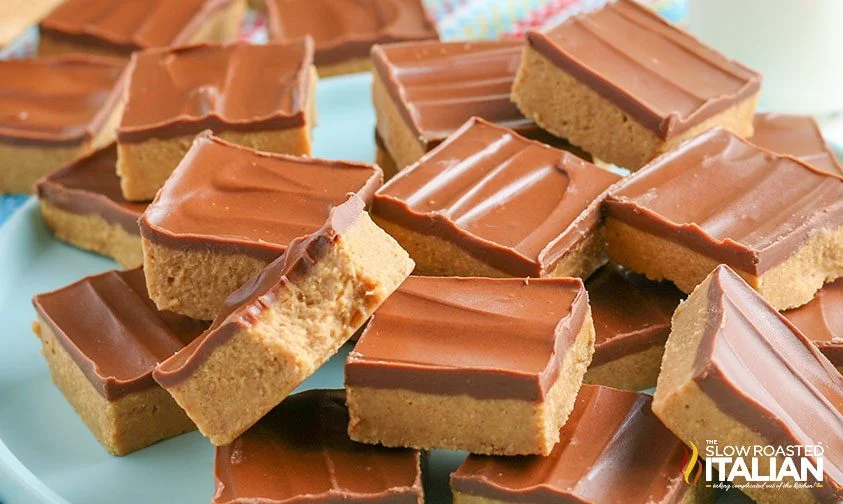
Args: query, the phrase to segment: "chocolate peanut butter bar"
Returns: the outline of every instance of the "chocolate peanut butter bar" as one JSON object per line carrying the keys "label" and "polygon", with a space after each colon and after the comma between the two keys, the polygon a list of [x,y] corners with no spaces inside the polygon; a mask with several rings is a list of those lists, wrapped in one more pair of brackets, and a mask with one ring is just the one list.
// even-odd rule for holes
{"label": "chocolate peanut butter bar", "polygon": [[596,273],[586,282],[596,335],[594,356],[584,379],[586,383],[599,384],[627,390],[641,390],[654,387],[659,373],[665,343],[669,334],[671,317],[684,294],[668,282],[653,282],[614,264],[608,264]]}
{"label": "chocolate peanut butter bar", "polygon": [[219,138],[264,151],[308,156],[311,152],[310,130],[315,116],[315,96],[316,76],[313,67],[313,45],[311,39],[305,38],[285,44],[253,45],[242,43],[223,46],[206,44],[170,49],[145,51],[134,55],[131,61],[126,107],[117,132],[118,146],[118,171],[124,196],[131,200],[151,200],[184,156],[198,133],[210,128]]}
{"label": "chocolate peanut butter bar", "polygon": [[526,137],[550,143],[559,148],[567,147],[567,143],[546,133],[531,120],[526,119],[510,99],[510,93],[523,50],[523,42],[514,40],[454,42],[424,41],[374,46],[372,53],[374,72],[373,96],[378,130],[389,152],[400,168],[410,165],[457,130],[474,115],[495,124],[509,128]]}
{"label": "chocolate peanut butter bar", "polygon": [[316,45],[315,62],[321,77],[366,71],[371,68],[370,51],[373,45],[413,40],[438,39],[438,33],[421,0],[266,0],[269,38],[273,41],[291,41],[308,35],[313,37]]}
{"label": "chocolate peanut butter bar", "polygon": [[754,134],[749,141],[763,148],[779,153],[793,156],[816,168],[837,175],[843,175],[843,168],[833,151],[826,142],[816,121],[812,116],[769,113],[756,114],[754,121]]}
{"label": "chocolate peanut butter bar", "polygon": [[291,240],[318,230],[333,207],[345,202],[350,192],[368,204],[375,190],[381,185],[382,173],[376,166],[359,163],[321,160],[265,153],[231,144],[212,136],[208,132],[198,135],[193,146],[139,221],[150,294],[159,307],[200,319],[212,320],[228,296],[285,251]]}
{"label": "chocolate peanut butter bar", "polygon": [[32,328],[43,344],[42,352],[49,366],[53,381],[102,445],[112,454],[123,455],[145,447],[153,443],[194,429],[194,425],[170,396],[153,381],[152,373],[155,366],[181,349],[207,328],[208,324],[171,313],[158,311],[147,295],[143,272],[139,269],[124,271],[112,271],[89,277],[55,291],[37,295],[32,299],[38,317]]}
{"label": "chocolate peanut butter bar", "polygon": [[36,191],[44,221],[56,237],[75,246],[113,258],[123,267],[134,268],[142,265],[143,259],[138,219],[147,207],[146,203],[131,202],[124,199],[120,190],[120,181],[115,170],[117,158],[116,145],[111,145],[74,162],[49,174],[37,183]]}
{"label": "chocolate peanut butter bar", "polygon": [[820,350],[837,369],[843,372],[843,279],[839,279],[821,288],[810,302],[798,308],[781,312],[785,317],[801,331],[803,335],[814,342]]}
{"label": "chocolate peanut butter bar", "polygon": [[419,450],[387,448],[353,442],[348,438],[347,427],[349,418],[343,390],[310,390],[289,397],[259,422],[228,445],[216,448],[214,504],[230,504],[259,501],[264,504],[316,502],[424,504],[424,493],[422,483],[422,455]]}
{"label": "chocolate peanut butter bar", "polygon": [[114,140],[116,125],[120,117],[125,63],[118,59],[76,55],[63,57],[0,61],[0,193],[32,193],[35,183],[39,178],[81,156],[107,145]]}
{"label": "chocolate peanut butter bar", "polygon": [[472,118],[451,137],[416,163],[402,171],[376,193],[373,203],[373,213],[377,222],[400,242],[417,263],[417,275],[508,277],[586,277],[605,262],[604,243],[599,205],[605,190],[621,177],[596,167],[572,154],[523,137],[509,129],[494,125],[480,118]]}
{"label": "chocolate peanut butter bar", "polygon": [[[821,467],[822,477],[818,479],[810,470],[801,485],[784,470],[785,458],[780,453],[751,457],[752,472],[761,475],[773,474],[786,485],[750,485],[742,491],[760,503],[835,502],[843,501],[843,446],[840,435],[843,430],[843,377],[815,346],[729,267],[722,264],[716,268],[679,307],[674,315],[652,406],[654,413],[682,440],[700,448],[713,443],[719,446],[753,450],[753,446],[794,447],[803,450],[789,461],[799,467],[801,455],[813,465]],[[731,478],[735,484],[745,483],[747,471],[733,473],[734,460],[713,465],[722,478]],[[822,464],[817,463],[817,450],[805,451],[805,447],[822,444]]]}
{"label": "chocolate peanut butter bar", "polygon": [[345,383],[350,414],[349,435],[358,442],[427,449],[440,448],[501,455],[549,454],[559,439],[559,429],[569,415],[593,351],[594,332],[587,294],[580,279],[504,279],[413,276],[406,280],[373,317],[347,359]]}
{"label": "chocolate peanut butter bar", "polygon": [[156,369],[154,379],[169,391],[210,441],[217,446],[229,444],[276,406],[340,348],[412,271],[413,262],[395,241],[373,223],[365,211],[363,201],[352,195],[347,201],[331,210],[324,225],[312,234],[293,241],[284,253],[229,297],[209,330]]}
{"label": "chocolate peanut butter bar", "polygon": [[607,252],[614,261],[653,279],[669,279],[688,294],[720,263],[729,265],[776,308],[781,310],[806,304],[824,284],[843,275],[843,179],[821,171],[788,156],[781,156],[757,147],[722,129],[713,129],[682,145],[676,150],[657,159],[613,188],[604,204]]}
{"label": "chocolate peanut butter bar", "polygon": [[128,58],[135,51],[153,48],[184,45],[200,42],[228,42],[236,40],[246,8],[246,0],[120,0],[65,0],[39,24],[40,34],[38,52],[39,56],[73,53],[85,53]]}
{"label": "chocolate peanut butter bar", "polygon": [[638,504],[667,503],[700,504],[713,502],[711,490],[701,485],[696,488],[684,482],[680,471],[685,453],[684,444],[666,428],[650,409],[652,399],[648,395],[600,386],[585,385],[580,389],[572,414],[560,430],[560,441],[548,456],[507,457],[470,455],[451,477],[451,487],[455,504],[530,503],[619,503]]}
{"label": "chocolate peanut butter bar", "polygon": [[743,137],[752,136],[754,115],[761,79],[759,74],[723,56],[661,18],[653,11],[631,0],[617,0],[598,10],[572,17],[556,26],[527,32],[527,47],[513,87],[512,98],[523,113],[548,131],[587,151],[597,158],[635,171],[663,152],[671,151],[682,142],[718,125]]}

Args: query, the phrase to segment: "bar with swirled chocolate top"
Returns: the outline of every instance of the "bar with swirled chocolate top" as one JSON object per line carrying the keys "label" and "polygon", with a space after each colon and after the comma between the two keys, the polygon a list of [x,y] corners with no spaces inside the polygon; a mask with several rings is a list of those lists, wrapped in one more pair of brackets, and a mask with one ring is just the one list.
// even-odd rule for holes
{"label": "bar with swirled chocolate top", "polygon": [[687,451],[681,440],[671,433],[651,411],[651,397],[644,394],[585,384],[580,390],[568,422],[561,428],[560,441],[548,456],[509,457],[470,455],[450,479],[455,504],[550,503],[709,504],[713,502],[713,490],[701,484],[694,486],[684,483],[681,471]]}
{"label": "bar with swirled chocolate top", "polygon": [[843,175],[843,168],[833,151],[826,142],[816,121],[812,116],[769,113],[761,113],[755,115],[754,126],[754,134],[749,141],[763,148],[779,153],[793,156],[818,169],[837,175]]}
{"label": "bar with swirled chocolate top", "polygon": [[[700,481],[708,485],[720,479],[729,481],[758,503],[837,503],[843,500],[843,377],[810,340],[760,296],[731,268],[720,264],[675,311],[652,405],[653,412],[682,440],[699,448],[701,456],[710,457],[707,451],[716,446],[720,456],[711,462],[715,481]],[[751,453],[743,457],[728,455],[733,454]]]}
{"label": "bar with swirled chocolate top", "polygon": [[595,166],[574,155],[525,138],[510,130],[475,117],[418,162],[403,170],[376,193],[373,202],[373,215],[377,223],[395,237],[416,261],[418,275],[508,277],[586,277],[605,262],[604,242],[599,205],[605,192],[620,176]]}
{"label": "bar with swirled chocolate top", "polygon": [[197,134],[208,129],[227,141],[265,151],[298,155],[311,155],[311,124],[315,117],[315,88],[317,79],[313,65],[312,39],[306,38],[285,44],[254,45],[241,43],[224,46],[206,44],[170,49],[145,51],[134,55],[131,62],[126,105],[117,133],[118,145],[118,172],[124,197],[135,201],[152,199],[184,156]]}
{"label": "bar with swirled chocolate top", "polygon": [[216,448],[214,504],[232,504],[250,502],[266,504],[288,504],[309,502],[375,504],[424,504],[422,479],[422,454],[419,450],[386,448],[354,442],[348,438],[347,427],[349,418],[343,390],[309,390],[289,397],[259,422],[228,445]]}
{"label": "bar with swirled chocolate top", "polygon": [[196,428],[168,393],[158,386],[152,378],[152,372],[157,364],[171,356],[207,329],[208,324],[172,313],[158,311],[147,295],[143,272],[139,269],[124,271],[112,271],[89,277],[57,290],[35,296],[32,301],[38,317],[32,328],[43,345],[42,352],[50,369],[53,381],[101,444],[112,454],[124,455],[156,442]]}
{"label": "bar with swirled chocolate top", "polygon": [[359,442],[427,449],[440,448],[499,455],[548,454],[559,439],[559,429],[568,417],[594,349],[594,331],[587,293],[580,279],[545,279],[426,277],[409,277],[371,319],[345,364],[345,380],[350,417],[349,435]]}
{"label": "bar with swirled chocolate top", "polygon": [[782,312],[782,314],[808,338],[814,342],[820,350],[839,371],[843,372],[843,279],[839,279],[824,286],[810,302],[798,308]]}
{"label": "bar with swirled chocolate top", "polygon": [[135,51],[204,42],[228,42],[236,40],[247,5],[245,0],[126,0],[63,0],[59,6],[43,19],[39,25],[39,56],[75,53],[84,53],[128,58]]}
{"label": "bar with swirled chocolate top", "polygon": [[781,310],[800,306],[810,301],[824,283],[843,276],[843,178],[823,172],[789,156],[781,156],[760,148],[722,129],[713,129],[683,144],[676,150],[660,157],[613,188],[604,203],[607,250],[611,259],[650,278],[670,280],[688,294],[720,263],[729,265],[776,308]]}
{"label": "bar with swirled chocolate top", "polygon": [[226,297],[284,252],[290,241],[319,229],[333,207],[344,202],[350,192],[369,204],[375,191],[382,183],[382,172],[377,166],[359,163],[322,160],[266,153],[228,143],[205,132],[199,135],[188,153],[139,221],[150,296],[161,307],[199,319],[210,320],[214,318]]}
{"label": "bar with swirled chocolate top", "polygon": [[[374,46],[372,53],[374,72],[373,95],[378,131],[387,150],[400,168],[410,165],[457,130],[473,116],[481,117],[495,124],[510,128],[522,135],[561,148],[570,147],[566,142],[547,133],[530,120],[525,118],[510,99],[510,92],[523,49],[523,42],[512,40],[455,42],[424,41]],[[579,151],[579,156],[590,160],[590,156]]]}
{"label": "bar with swirled chocolate top", "polygon": [[206,437],[216,446],[229,444],[276,406],[330,358],[409,275],[415,264],[397,242],[374,224],[364,209],[364,202],[352,194],[347,201],[331,209],[321,228],[306,236],[293,240],[283,254],[228,297],[209,330],[155,369],[154,379],[172,394]]}
{"label": "bar with swirled chocolate top", "polygon": [[370,51],[373,45],[416,40],[438,39],[438,33],[434,22],[427,12],[422,0],[265,0],[267,9],[267,28],[270,41],[290,41],[309,35],[314,39],[316,47],[315,62],[321,77],[367,71],[371,68]]}
{"label": "bar with swirled chocolate top", "polygon": [[125,62],[112,58],[76,55],[62,57],[0,61],[0,195],[7,193],[32,193],[36,181],[48,173],[61,167],[79,157],[106,146],[114,140],[116,125],[121,115],[122,105],[121,98],[125,81]]}
{"label": "bar with swirled chocolate top", "polygon": [[589,278],[586,283],[595,327],[595,353],[584,379],[585,383],[598,384],[627,390],[642,390],[654,387],[659,373],[665,343],[669,334],[671,316],[684,294],[668,282],[654,282],[614,264],[610,263]]}
{"label": "bar with swirled chocolate top", "polygon": [[120,190],[120,181],[115,170],[117,158],[116,146],[112,144],[107,147],[73,162],[67,166],[54,171],[37,182],[36,189],[43,219],[56,237],[75,246],[113,258],[123,267],[134,268],[142,265],[142,249],[138,220],[148,205],[144,203],[131,202],[124,199]]}
{"label": "bar with swirled chocolate top", "polygon": [[632,0],[617,0],[597,10],[574,16],[555,26],[527,31],[527,45],[512,91],[512,98],[526,117],[533,119],[543,128],[590,153],[596,158],[635,171],[660,154],[674,149],[682,142],[718,125],[743,137],[752,136],[753,119],[761,83],[761,75],[715,51],[662,18],[652,10]]}

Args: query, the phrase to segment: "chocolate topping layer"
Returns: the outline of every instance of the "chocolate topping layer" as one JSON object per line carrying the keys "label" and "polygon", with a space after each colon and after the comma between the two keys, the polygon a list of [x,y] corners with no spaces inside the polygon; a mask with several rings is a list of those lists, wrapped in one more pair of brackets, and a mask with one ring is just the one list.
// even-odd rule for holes
{"label": "chocolate topping layer", "polygon": [[533,121],[525,118],[510,99],[510,92],[521,58],[524,42],[515,40],[456,42],[423,41],[375,46],[372,50],[373,66],[408,125],[427,150],[439,144],[472,117],[477,116],[499,125],[510,128],[525,136],[535,135],[541,131]]}
{"label": "chocolate topping layer", "polygon": [[403,170],[379,190],[373,201],[373,211],[377,216],[422,234],[433,235],[458,245],[477,258],[514,276],[539,276],[551,270],[562,256],[591,232],[600,221],[599,203],[605,190],[621,177],[596,167],[572,154],[522,137],[508,129],[493,125],[479,118],[472,118],[450,138],[418,162]]}
{"label": "chocolate topping layer", "polygon": [[103,126],[119,100],[125,62],[112,58],[74,55],[59,57],[0,61],[0,140],[9,143],[60,144],[72,145],[92,140]]}
{"label": "chocolate topping layer", "polygon": [[91,214],[99,216],[109,223],[119,225],[130,234],[139,235],[138,219],[147,207],[147,203],[130,202],[124,199],[120,187],[120,180],[116,172],[117,153],[116,146],[112,145],[81,158],[64,167],[52,172],[38,182],[36,188],[38,198],[57,208],[71,213],[87,215]]}
{"label": "chocolate topping layer", "polygon": [[814,342],[825,356],[838,368],[843,367],[843,279],[838,279],[822,288],[811,302],[798,308],[785,311],[781,313],[808,338]]}
{"label": "chocolate topping layer", "polygon": [[707,321],[704,335],[696,356],[693,372],[694,380],[703,392],[713,400],[721,410],[776,445],[812,445],[822,442],[824,449],[824,485],[814,491],[828,502],[838,502],[843,495],[843,377],[815,346],[728,267],[722,264],[709,276]]}
{"label": "chocolate topping layer", "polygon": [[210,15],[229,4],[234,0],[66,0],[39,24],[40,32],[55,38],[65,39],[76,43],[124,51],[127,56],[133,51],[150,48],[183,45],[204,25]]}
{"label": "chocolate topping layer", "polygon": [[644,277],[612,264],[605,266],[588,280],[586,284],[596,333],[595,351],[590,365],[595,366],[666,343],[670,331],[672,314],[685,295],[668,282],[651,282]]}
{"label": "chocolate topping layer", "polygon": [[293,240],[285,252],[239,289],[229,296],[208,331],[176,354],[159,365],[154,373],[155,380],[164,387],[175,385],[187,378],[206,360],[213,350],[227,342],[239,332],[255,324],[266,310],[276,302],[279,293],[308,275],[316,262],[325,256],[342,235],[346,233],[364,212],[364,202],[352,194],[346,202],[331,209],[323,226],[312,234]]}
{"label": "chocolate topping layer", "polygon": [[579,392],[571,416],[560,432],[560,441],[548,457],[530,456],[509,457],[470,455],[451,477],[451,487],[453,491],[499,501],[533,503],[544,502],[599,503],[620,502],[632,504],[677,503],[690,490],[681,478],[680,470],[684,451],[684,444],[670,432],[651,411],[651,396],[599,386],[583,385]]}
{"label": "chocolate topping layer", "polygon": [[33,296],[33,304],[41,320],[47,325],[61,345],[71,356],[94,387],[110,402],[132,393],[155,387],[152,375],[154,367],[177,352],[206,329],[209,324],[165,311],[158,311],[148,296],[143,272],[140,268],[126,271],[111,271],[86,278],[58,290]]}
{"label": "chocolate topping layer", "polygon": [[410,276],[381,307],[372,318],[346,362],[346,386],[399,389],[438,395],[466,395],[480,399],[507,398],[540,402],[556,380],[564,357],[580,331],[588,313],[588,296],[580,279],[541,279],[533,280]]}
{"label": "chocolate topping layer", "polygon": [[604,203],[605,213],[641,230],[672,241],[750,274],[760,275],[782,262],[798,249],[811,234],[821,229],[843,225],[843,179],[820,171],[788,156],[781,156],[759,148],[722,129],[713,129],[681,145],[678,149],[660,157],[613,188]]}
{"label": "chocolate topping layer", "polygon": [[191,148],[140,220],[141,235],[147,239],[173,248],[211,250],[244,254],[270,261],[282,254],[291,240],[318,230],[323,224],[331,208],[346,201],[348,193],[355,193],[365,202],[371,201],[373,193],[382,184],[383,172],[373,165],[264,153],[223,141],[206,132],[199,135]]}
{"label": "chocolate topping layer", "polygon": [[754,122],[754,136],[749,141],[763,148],[779,153],[793,156],[821,170],[837,175],[843,175],[843,169],[834,152],[827,144],[817,123],[813,117],[806,115],[791,115],[767,113],[756,114]]}
{"label": "chocolate topping layer", "polygon": [[267,0],[268,18],[268,28],[270,40],[283,41],[292,40],[308,35],[312,36],[316,45],[315,61],[318,66],[339,64],[352,59],[368,58],[373,44],[413,40],[438,39],[438,34],[433,22],[426,12],[421,0]]}
{"label": "chocolate topping layer", "polygon": [[222,46],[206,44],[170,49],[156,49],[133,54],[126,106],[118,132],[119,142],[142,142],[152,138],[170,138],[194,134],[208,128],[216,132],[274,130],[304,126],[313,60],[313,43],[309,37],[284,44],[253,45],[241,43]]}
{"label": "chocolate topping layer", "polygon": [[353,442],[348,436],[347,429],[349,418],[342,390],[311,390],[288,397],[257,424],[229,445],[216,448],[215,469],[215,492],[213,504],[228,504],[259,501],[263,504],[300,504],[318,502],[417,504],[423,494],[420,451],[410,449],[395,449]]}
{"label": "chocolate topping layer", "polygon": [[653,11],[630,0],[618,0],[599,10],[572,17],[557,26],[541,31],[527,31],[527,40],[530,47],[612,103],[664,140],[675,136],[757,93],[760,89],[761,75],[705,46],[693,37],[662,19]]}

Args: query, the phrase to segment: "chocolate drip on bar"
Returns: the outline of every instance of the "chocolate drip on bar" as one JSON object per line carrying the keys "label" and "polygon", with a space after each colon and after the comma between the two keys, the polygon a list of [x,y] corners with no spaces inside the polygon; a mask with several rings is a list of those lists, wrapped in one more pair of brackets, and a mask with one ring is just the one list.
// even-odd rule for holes
{"label": "chocolate drip on bar", "polygon": [[526,36],[530,47],[612,103],[664,140],[686,131],[709,118],[756,94],[760,90],[761,75],[703,45],[692,36],[665,21],[653,11],[630,0],[618,0],[596,11],[575,16],[554,27],[540,31],[530,30]]}
{"label": "chocolate drip on bar", "polygon": [[531,401],[541,401],[557,377],[563,360],[585,322],[588,310],[588,297],[580,279],[539,279],[535,280],[429,277],[409,277],[372,318],[346,363],[346,386],[413,390],[426,394],[457,395],[463,394],[480,399],[510,398]]}

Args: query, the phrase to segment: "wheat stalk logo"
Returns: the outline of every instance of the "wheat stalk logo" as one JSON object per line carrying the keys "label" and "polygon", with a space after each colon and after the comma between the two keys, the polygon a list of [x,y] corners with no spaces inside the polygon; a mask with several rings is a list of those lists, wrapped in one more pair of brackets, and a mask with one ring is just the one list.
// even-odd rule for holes
{"label": "wheat stalk logo", "polygon": [[[696,486],[703,472],[698,450],[696,446],[693,442],[689,442],[691,449],[690,453],[686,446],[681,465],[684,480],[687,484]],[[691,475],[695,473],[692,480]]]}

